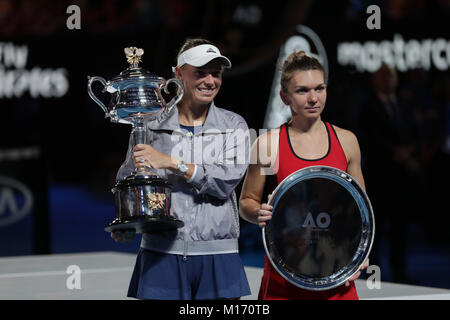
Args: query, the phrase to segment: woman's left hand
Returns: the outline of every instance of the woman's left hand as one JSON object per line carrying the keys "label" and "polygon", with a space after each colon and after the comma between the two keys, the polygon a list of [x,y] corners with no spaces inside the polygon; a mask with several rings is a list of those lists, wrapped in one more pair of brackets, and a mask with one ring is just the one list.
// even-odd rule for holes
{"label": "woman's left hand", "polygon": [[133,154],[134,164],[136,168],[140,168],[147,167],[158,169],[167,169],[172,167],[172,160],[170,156],[166,154],[160,152],[151,146],[144,144],[137,144],[133,149]]}
{"label": "woman's left hand", "polygon": [[368,258],[360,268],[358,272],[348,280],[345,282],[345,286],[348,287],[350,284],[350,282],[356,280],[360,275],[362,270],[366,269],[369,265],[369,260]]}

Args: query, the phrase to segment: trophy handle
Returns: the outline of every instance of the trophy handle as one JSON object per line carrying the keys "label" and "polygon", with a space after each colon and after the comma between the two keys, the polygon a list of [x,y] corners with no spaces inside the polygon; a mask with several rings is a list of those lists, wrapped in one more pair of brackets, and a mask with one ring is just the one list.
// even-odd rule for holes
{"label": "trophy handle", "polygon": [[173,82],[174,83],[179,87],[179,91],[177,95],[178,96],[173,97],[171,101],[166,104],[167,108],[166,112],[167,112],[168,115],[172,109],[182,98],[184,93],[184,89],[183,88],[182,83],[179,79],[174,78],[168,79],[165,85],[164,88],[165,93],[168,94],[170,93],[168,89],[168,85]]}
{"label": "trophy handle", "polygon": [[88,75],[88,83],[87,85],[88,89],[88,93],[91,98],[102,108],[105,113],[106,117],[108,114],[108,112],[106,107],[103,103],[103,102],[98,99],[94,94],[91,88],[91,86],[94,81],[98,81],[102,83],[105,88],[106,84],[106,80],[104,78],[96,76],[92,77],[89,77]]}

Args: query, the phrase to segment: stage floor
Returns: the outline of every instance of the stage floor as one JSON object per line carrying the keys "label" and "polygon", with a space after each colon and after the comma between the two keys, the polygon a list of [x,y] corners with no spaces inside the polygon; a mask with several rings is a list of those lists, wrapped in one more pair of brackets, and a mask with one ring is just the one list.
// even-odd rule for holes
{"label": "stage floor", "polygon": [[[0,258],[0,300],[8,300],[118,300],[127,299],[126,294],[136,255],[127,253],[107,252],[93,252],[89,253],[69,254],[59,254],[32,256],[4,257]],[[380,299],[387,300],[450,300],[450,290],[381,282],[381,289],[369,289],[366,284],[366,280],[357,280],[356,284],[360,300]],[[241,298],[245,300],[256,299],[262,274],[262,268],[246,267],[247,276],[250,283],[252,295]],[[76,281],[76,270],[80,271],[79,282]]]}

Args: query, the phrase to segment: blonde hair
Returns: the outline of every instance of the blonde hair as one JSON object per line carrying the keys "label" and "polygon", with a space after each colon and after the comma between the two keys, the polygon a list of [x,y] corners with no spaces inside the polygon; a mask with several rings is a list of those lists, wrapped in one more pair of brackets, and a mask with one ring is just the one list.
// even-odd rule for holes
{"label": "blonde hair", "polygon": [[177,55],[175,60],[177,61],[178,57],[185,51],[194,47],[205,44],[211,44],[212,46],[212,43],[208,40],[200,38],[187,38],[184,43],[181,47]]}
{"label": "blonde hair", "polygon": [[287,92],[287,88],[288,84],[292,77],[293,71],[299,71],[318,70],[322,71],[325,77],[325,72],[324,68],[320,62],[316,58],[308,56],[303,50],[298,52],[294,50],[289,56],[285,59],[281,68],[281,80],[280,82],[283,92]]}
{"label": "blonde hair", "polygon": [[[208,40],[200,38],[187,38],[179,50],[179,51],[175,59],[175,66],[177,63],[178,57],[184,52],[187,50],[200,45],[207,44],[213,44]],[[180,94],[181,91],[178,87],[177,90],[177,94]],[[174,73],[175,75],[175,71],[173,71]]]}

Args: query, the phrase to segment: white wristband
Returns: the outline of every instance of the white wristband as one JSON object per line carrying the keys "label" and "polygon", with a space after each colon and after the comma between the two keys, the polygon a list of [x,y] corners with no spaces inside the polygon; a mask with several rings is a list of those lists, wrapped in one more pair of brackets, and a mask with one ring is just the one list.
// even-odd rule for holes
{"label": "white wristband", "polygon": [[191,178],[190,177],[187,181],[189,184],[192,180],[193,181],[194,178],[197,172],[197,167],[198,166],[194,165],[194,170],[192,175]]}

